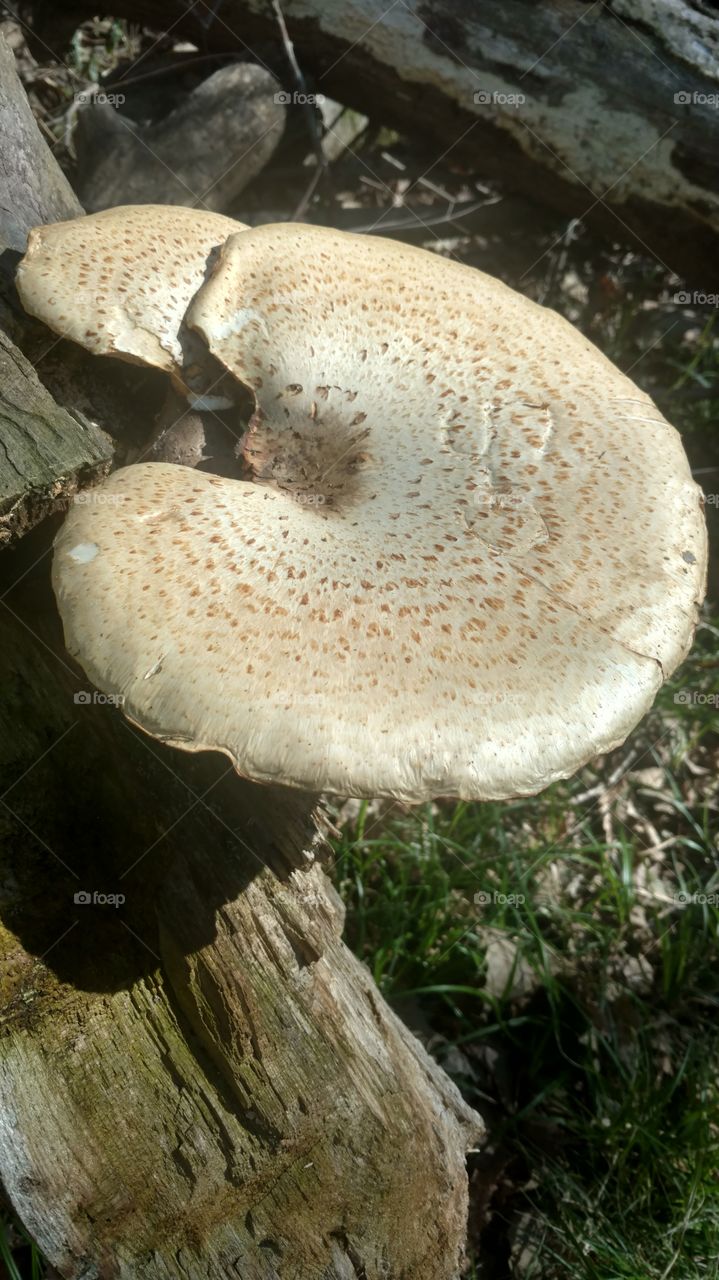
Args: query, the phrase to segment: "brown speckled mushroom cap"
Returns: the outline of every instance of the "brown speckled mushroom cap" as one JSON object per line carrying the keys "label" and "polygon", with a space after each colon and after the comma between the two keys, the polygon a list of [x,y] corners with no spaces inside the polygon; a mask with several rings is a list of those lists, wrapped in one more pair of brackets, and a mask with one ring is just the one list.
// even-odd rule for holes
{"label": "brown speckled mushroom cap", "polygon": [[27,251],[17,270],[17,287],[24,308],[62,336],[71,339],[95,354],[112,356],[161,368],[182,384],[183,353],[180,341],[181,322],[192,296],[203,282],[212,250],[245,225],[217,213],[178,206],[138,205],[113,208],[95,214],[39,227],[30,232]]}
{"label": "brown speckled mushroom cap", "polygon": [[155,463],[119,470],[95,491],[99,500],[73,508],[58,538],[53,575],[69,648],[101,689],[124,697],[124,712],[153,735],[187,749],[217,748],[227,753],[244,776],[341,794],[390,796],[414,802],[438,795],[480,799],[532,794],[624,740],[689,647],[704,583],[706,546],[700,499],[678,436],[649,399],[566,322],[477,271],[395,242],[288,224],[257,229],[231,238],[188,314],[217,357],[254,392],[257,408],[244,448],[255,480],[236,481]]}

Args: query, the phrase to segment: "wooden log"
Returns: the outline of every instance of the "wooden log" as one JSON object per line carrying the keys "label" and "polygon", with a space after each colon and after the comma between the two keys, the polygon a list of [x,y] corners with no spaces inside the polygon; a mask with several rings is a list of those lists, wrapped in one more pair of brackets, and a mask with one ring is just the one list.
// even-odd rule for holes
{"label": "wooden log", "polygon": [[[632,243],[676,273],[692,276],[708,291],[707,262],[716,251],[719,228],[719,158],[716,145],[719,95],[719,19],[708,7],[685,0],[612,0],[598,5],[579,0],[488,0],[481,5],[454,0],[283,0],[282,8],[297,57],[315,92],[323,92],[387,125],[423,139],[436,157],[469,165],[479,174],[495,176],[508,187],[581,219],[612,240]],[[256,51],[293,88],[272,8],[265,0],[225,0],[212,14],[203,4],[172,14],[173,30],[212,50]],[[38,30],[49,40],[63,40],[79,18],[94,11],[80,0],[45,0],[37,10]],[[112,11],[163,29],[171,21],[164,0],[116,0]]]}
{"label": "wooden log", "polygon": [[[80,414],[74,415],[56,403],[40,381],[32,365],[4,331],[0,330],[0,548],[10,543],[68,500],[78,487],[108,471],[113,452],[110,438]],[[0,35],[0,263],[0,286],[2,310],[0,318],[17,330],[12,311],[16,308],[12,278],[18,251],[24,251],[29,229],[41,223],[77,216],[83,210],[40,133],[15,70],[14,56]],[[48,333],[45,348],[52,346],[53,338]]]}
{"label": "wooden log", "polygon": [[26,95],[15,72],[14,57],[4,38],[0,36],[0,252],[8,248],[24,253],[28,231],[35,225],[77,216],[82,209],[71,187],[46,144],[35,121]]}
{"label": "wooden log", "polygon": [[279,84],[265,69],[253,63],[230,63],[202,81],[166,118],[140,129],[108,102],[87,104],[79,113],[75,142],[78,159],[78,188],[89,213],[119,204],[148,203],[173,203],[227,211],[244,188],[263,170],[280,140],[284,124],[284,109],[276,99]]}
{"label": "wooden log", "polygon": [[108,471],[113,455],[112,440],[89,421],[79,419],[57,404],[40,382],[32,365],[0,329],[0,547],[21,536],[50,513],[61,508],[78,489]]}
{"label": "wooden log", "polygon": [[[10,1200],[55,1267],[68,1280],[109,1277],[125,1280],[217,1280],[234,1274],[245,1280],[343,1280],[348,1277],[448,1280],[458,1276],[466,1229],[467,1191],[465,1152],[481,1135],[481,1123],[443,1073],[388,1008],[366,970],[341,942],[342,907],[317,858],[322,849],[314,803],[299,793],[241,783],[223,757],[184,755],[143,737],[114,708],[97,702],[63,650],[47,577],[47,545],[30,539],[2,558],[2,590],[21,577],[0,610],[0,765],[2,841],[0,884],[0,1173]],[[23,577],[27,557],[39,568]]]}

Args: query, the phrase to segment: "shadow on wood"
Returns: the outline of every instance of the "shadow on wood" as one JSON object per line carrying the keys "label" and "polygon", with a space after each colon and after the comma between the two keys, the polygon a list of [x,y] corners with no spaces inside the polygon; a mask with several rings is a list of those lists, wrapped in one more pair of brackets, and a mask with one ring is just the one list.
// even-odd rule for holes
{"label": "shadow on wood", "polygon": [[[116,708],[96,704],[63,649],[47,578],[49,530],[45,525],[2,560],[4,601],[0,621],[4,693],[0,702],[3,845],[0,944],[3,960],[0,1066],[2,1173],[9,1194],[26,1224],[64,1277],[266,1277],[338,1280],[346,1276],[444,1278],[458,1275],[467,1215],[464,1149],[480,1135],[480,1123],[441,1071],[385,1005],[368,974],[341,942],[342,906],[316,860],[322,846],[310,797],[242,782],[223,758],[170,752],[127,725]],[[74,901],[77,893],[125,894],[120,906]]]}

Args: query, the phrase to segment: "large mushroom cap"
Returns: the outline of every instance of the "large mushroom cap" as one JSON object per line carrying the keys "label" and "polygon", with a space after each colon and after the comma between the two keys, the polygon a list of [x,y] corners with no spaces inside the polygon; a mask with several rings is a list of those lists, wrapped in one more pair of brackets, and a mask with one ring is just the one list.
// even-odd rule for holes
{"label": "large mushroom cap", "polygon": [[57,333],[71,339],[95,354],[110,355],[160,368],[182,381],[183,352],[180,337],[181,322],[193,295],[204,281],[212,250],[232,234],[243,230],[245,225],[217,213],[178,206],[158,205],[130,205],[36,228],[30,233],[27,251],[17,271],[17,287],[23,306]]}
{"label": "large mushroom cap", "polygon": [[74,507],[58,538],[53,574],[69,647],[102,690],[123,696],[125,713],[151,733],[187,749],[220,748],[245,776],[342,794],[390,796],[416,802],[439,794],[481,799],[533,793],[624,740],[689,647],[704,581],[706,548],[700,498],[677,435],[652,403],[566,322],[477,271],[393,242],[289,224],[252,230],[230,239],[188,315],[222,363],[253,390],[258,405],[244,450],[256,481],[235,481],[159,464],[121,469],[95,491],[98,500]]}

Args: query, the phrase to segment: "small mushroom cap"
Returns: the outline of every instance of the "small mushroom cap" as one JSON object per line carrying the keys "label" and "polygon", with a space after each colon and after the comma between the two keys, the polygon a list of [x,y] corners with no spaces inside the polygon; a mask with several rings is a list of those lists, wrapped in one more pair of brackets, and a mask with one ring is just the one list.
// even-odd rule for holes
{"label": "small mushroom cap", "polygon": [[389,796],[412,802],[440,795],[480,799],[532,794],[624,740],[689,647],[705,578],[706,542],[700,498],[677,434],[647,398],[566,322],[477,271],[396,242],[289,224],[256,229],[229,239],[188,315],[220,360],[255,393],[257,408],[244,447],[255,481],[236,481],[158,463],[118,471],[72,511],[57,539],[53,576],[68,646],[100,689],[123,697],[125,714],[153,735],[187,749],[220,748],[245,776],[342,794]]}
{"label": "small mushroom cap", "polygon": [[204,280],[212,250],[245,225],[220,214],[181,206],[133,205],[112,208],[99,213],[35,228],[29,235],[27,251],[17,270],[17,287],[24,308],[61,336],[70,338],[94,354],[109,355],[158,367],[180,379],[183,355],[179,329],[190,300]]}

